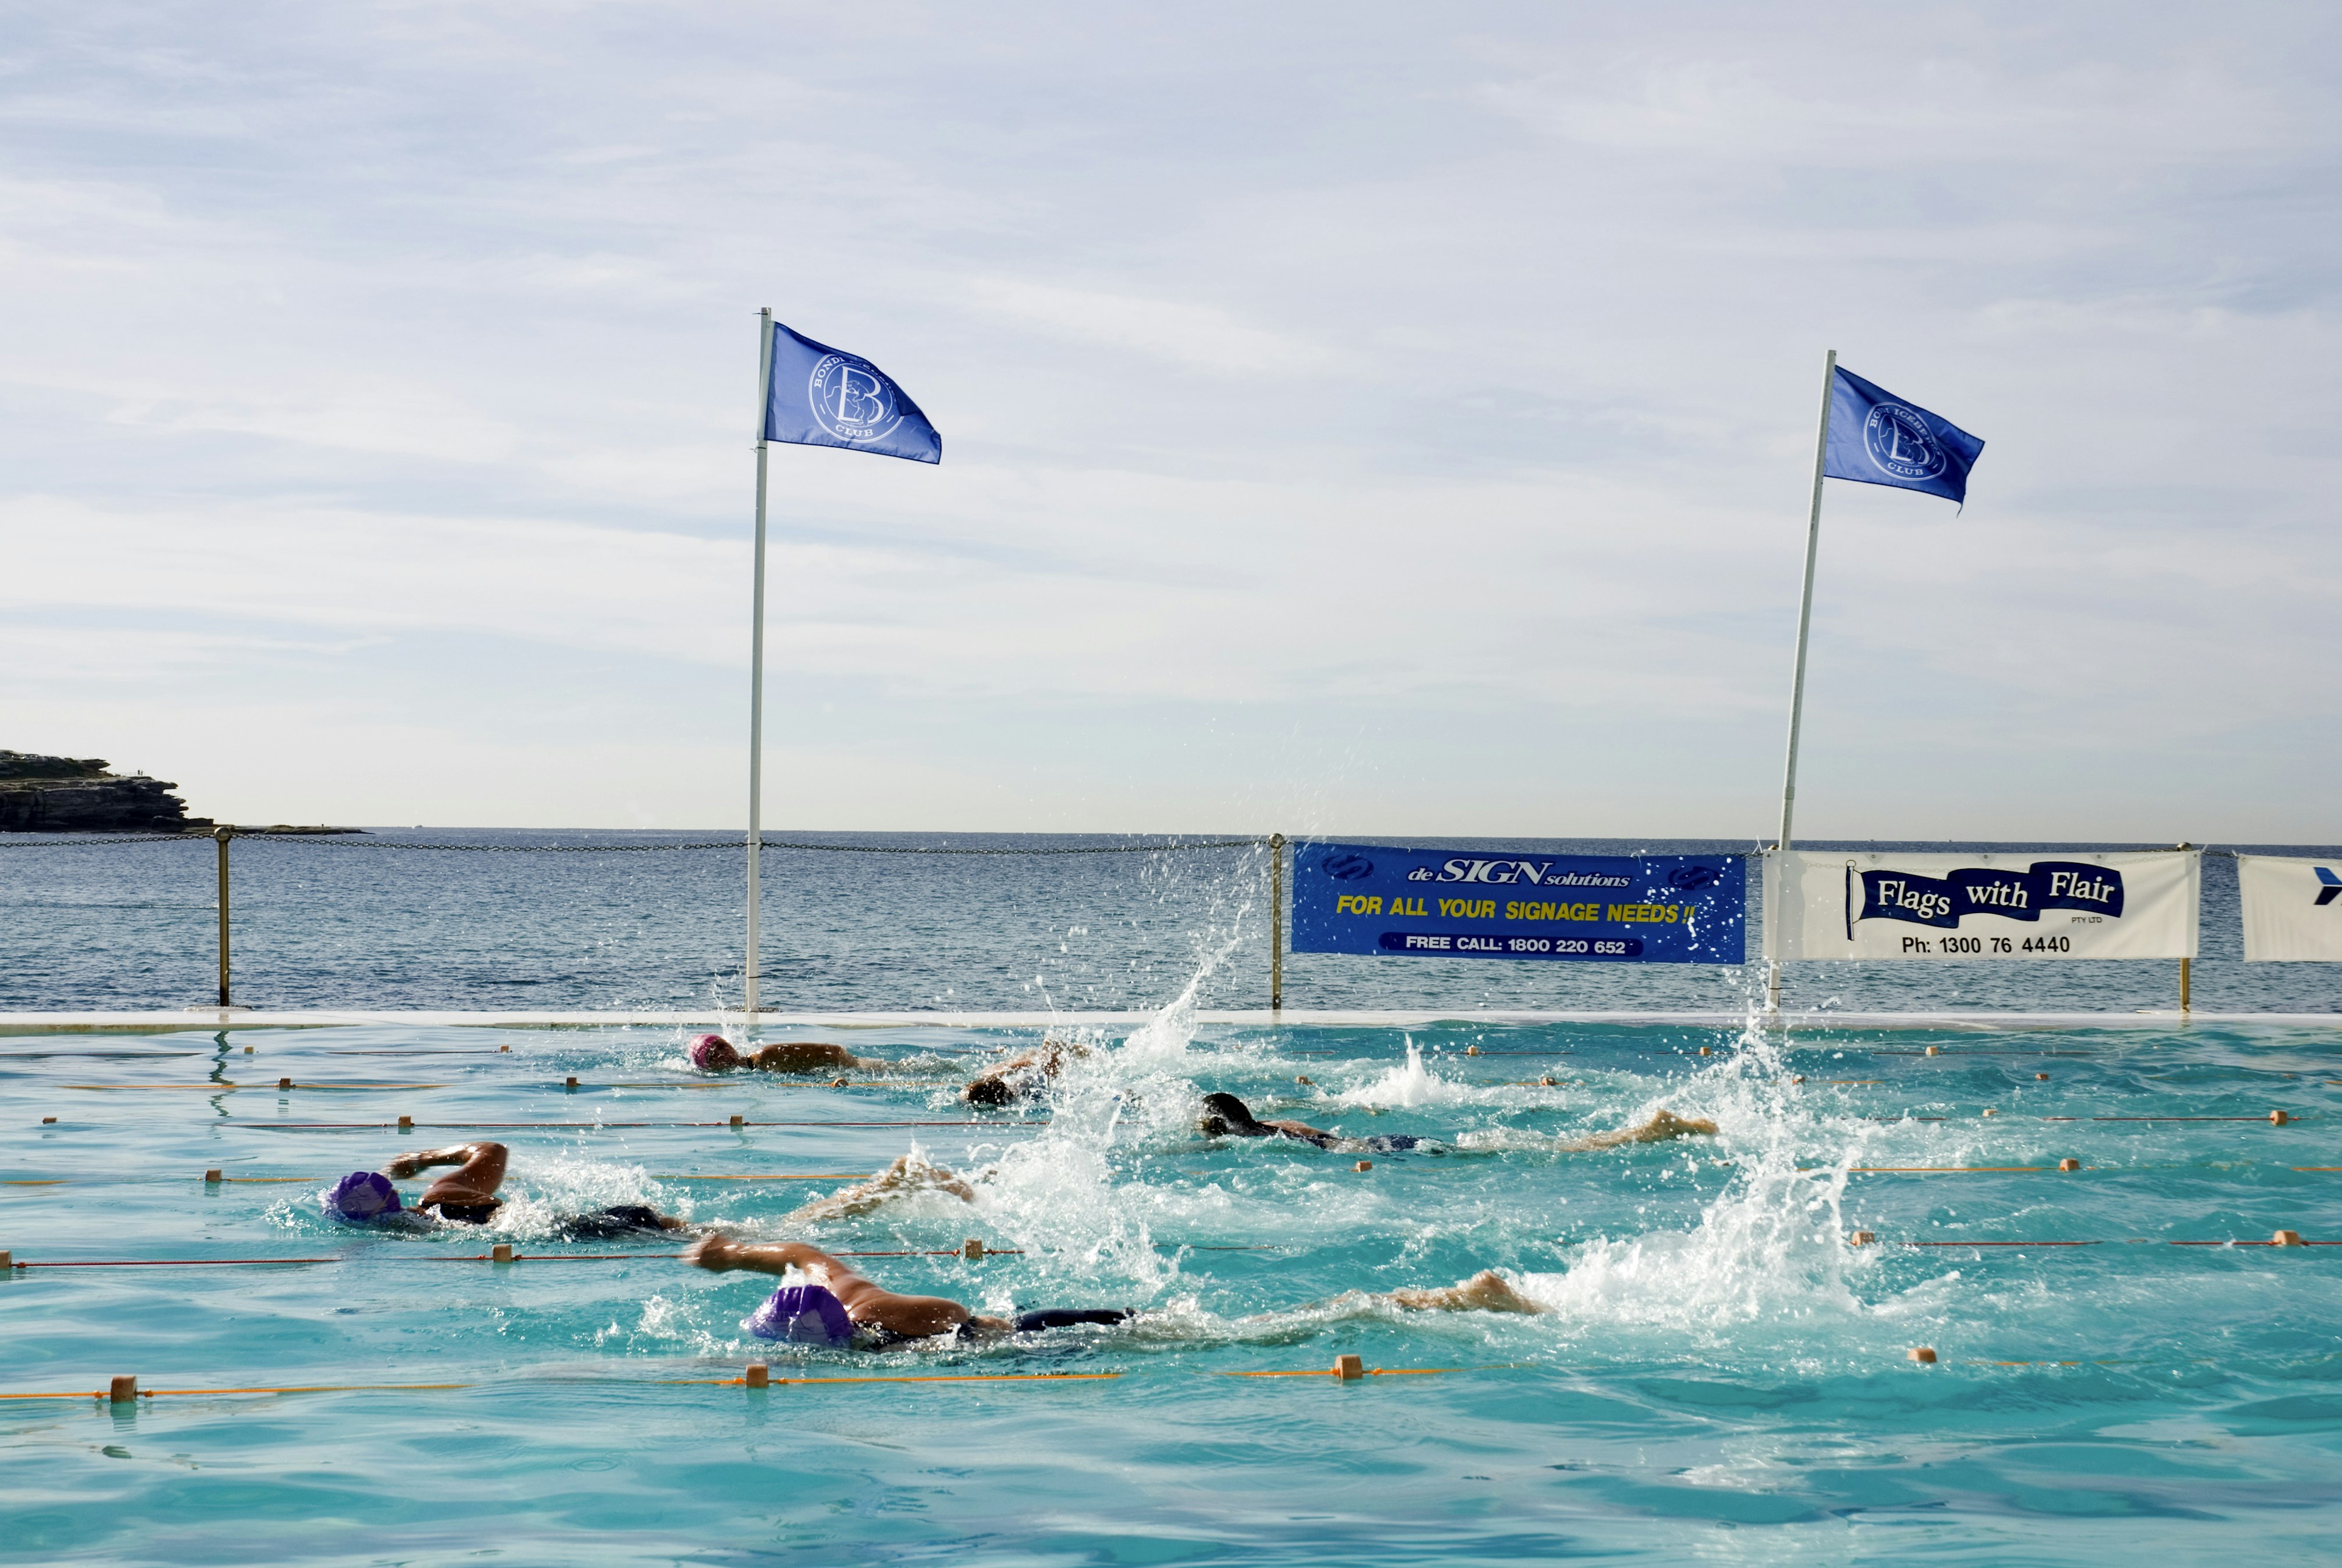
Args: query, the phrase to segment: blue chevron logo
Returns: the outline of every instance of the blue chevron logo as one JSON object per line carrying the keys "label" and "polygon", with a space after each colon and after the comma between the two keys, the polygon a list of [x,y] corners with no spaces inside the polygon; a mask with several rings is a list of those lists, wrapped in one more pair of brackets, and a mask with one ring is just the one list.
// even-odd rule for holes
{"label": "blue chevron logo", "polygon": [[2321,885],[2314,905],[2323,907],[2334,902],[2337,895],[2342,895],[2342,876],[2326,866],[2317,866],[2313,868]]}

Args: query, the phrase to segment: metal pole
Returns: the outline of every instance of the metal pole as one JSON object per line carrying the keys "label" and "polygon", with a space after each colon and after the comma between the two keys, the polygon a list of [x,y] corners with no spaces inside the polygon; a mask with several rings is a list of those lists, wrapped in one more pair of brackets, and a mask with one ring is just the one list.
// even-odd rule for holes
{"label": "metal pole", "polygon": [[[1830,415],[1835,380],[1836,350],[1826,353],[1809,508],[1809,517],[1793,678],[1792,708],[1788,731],[1779,836],[1776,848],[1785,852],[1792,846],[1792,828],[1810,623]],[[1768,963],[1767,1014],[1778,1014],[1780,994],[1780,966],[1777,959]],[[1777,913],[1768,907],[1765,914],[1769,924]]]}
{"label": "metal pole", "polygon": [[1271,968],[1271,1012],[1281,1012],[1284,944],[1285,861],[1286,837],[1280,833],[1273,833],[1269,842],[1272,856]]}
{"label": "metal pole", "polygon": [[[2183,956],[2179,961],[2178,982],[2178,1008],[2181,1014],[2186,1015],[2191,1010],[2191,959]],[[2175,847],[2185,852],[2193,847],[2189,843],[2183,841]]]}
{"label": "metal pole", "polygon": [[748,1027],[753,1030],[760,1007],[760,932],[761,772],[766,583],[767,473],[768,444],[766,437],[772,366],[773,331],[772,314],[768,306],[760,312],[760,369],[758,389],[753,604],[751,704],[747,850],[746,1008]]}
{"label": "metal pole", "polygon": [[215,829],[217,867],[218,953],[217,1005],[222,1009],[230,1008],[230,842],[234,834],[232,827],[222,826]]}

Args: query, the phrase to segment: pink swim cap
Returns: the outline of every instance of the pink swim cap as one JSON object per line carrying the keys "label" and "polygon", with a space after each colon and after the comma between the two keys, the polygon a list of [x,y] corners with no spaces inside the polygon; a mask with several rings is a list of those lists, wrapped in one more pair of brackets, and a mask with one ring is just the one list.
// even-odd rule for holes
{"label": "pink swim cap", "polygon": [[709,1058],[715,1047],[729,1048],[729,1042],[720,1035],[710,1034],[698,1036],[688,1048],[688,1056],[694,1067],[703,1071],[713,1071]]}

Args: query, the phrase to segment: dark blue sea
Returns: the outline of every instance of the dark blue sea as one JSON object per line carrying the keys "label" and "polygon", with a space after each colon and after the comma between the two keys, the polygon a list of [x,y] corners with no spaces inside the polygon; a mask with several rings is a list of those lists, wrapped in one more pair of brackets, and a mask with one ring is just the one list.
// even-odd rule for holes
{"label": "dark blue sea", "polygon": [[[737,1006],[741,990],[746,849],[668,849],[737,836],[727,833],[381,829],[355,839],[238,839],[232,848],[234,1001],[254,1008],[562,1010]],[[1204,1008],[1262,1007],[1268,998],[1269,853],[1266,846],[1090,855],[1024,852],[1130,845],[1136,839],[1039,834],[773,834],[836,850],[768,850],[764,868],[766,1004],[820,1012],[1148,1009],[1166,1004],[1194,980]],[[141,1009],[209,1004],[216,980],[215,848],[210,840],[70,846],[0,834],[0,1010]],[[1759,984],[1762,917],[1752,874],[1748,965],[1564,964],[1395,956],[1287,955],[1285,1001],[1291,1009],[1739,1009]],[[1965,1009],[2129,1012],[2177,1004],[2176,962],[1797,964],[1784,981],[1788,1005],[1860,1011]],[[2342,1007],[2342,976],[2329,964],[2241,964],[2234,861],[2215,854],[2205,860],[2202,955],[2193,969],[2194,1005],[2205,1011],[2331,1012]],[[1714,854],[1754,847],[1709,840],[1428,839],[1424,846],[1593,854]],[[1813,843],[1815,849],[2142,848],[2157,846]],[[839,853],[876,848],[1013,851],[985,855]],[[2248,846],[2264,853],[2315,854],[2327,846]],[[616,848],[641,854],[512,853]]]}

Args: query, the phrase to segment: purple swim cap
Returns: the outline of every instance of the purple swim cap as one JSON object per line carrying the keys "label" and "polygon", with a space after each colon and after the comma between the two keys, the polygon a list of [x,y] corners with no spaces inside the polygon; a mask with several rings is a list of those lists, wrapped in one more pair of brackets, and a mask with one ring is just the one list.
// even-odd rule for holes
{"label": "purple swim cap", "polygon": [[399,1193],[388,1178],[375,1172],[355,1172],[338,1181],[326,1198],[326,1209],[339,1218],[364,1222],[401,1211]]}
{"label": "purple swim cap", "polygon": [[825,1287],[816,1285],[781,1286],[746,1322],[745,1326],[757,1337],[838,1349],[849,1347],[854,1338],[854,1328],[839,1298]]}
{"label": "purple swim cap", "polygon": [[712,1071],[708,1059],[711,1051],[717,1046],[728,1047],[729,1044],[722,1035],[709,1034],[698,1036],[688,1048],[689,1060],[695,1068],[704,1071]]}

